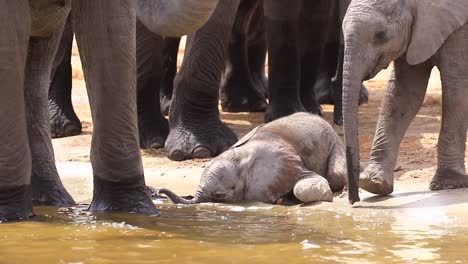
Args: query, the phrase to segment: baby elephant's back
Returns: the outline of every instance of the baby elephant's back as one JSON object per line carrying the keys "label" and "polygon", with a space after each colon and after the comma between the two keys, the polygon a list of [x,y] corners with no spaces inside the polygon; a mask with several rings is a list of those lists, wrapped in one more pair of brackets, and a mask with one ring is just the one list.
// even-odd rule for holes
{"label": "baby elephant's back", "polygon": [[279,119],[265,125],[264,129],[282,137],[286,141],[291,144],[304,161],[307,168],[322,175],[326,170],[328,162],[328,158],[332,150],[339,144],[340,149],[342,149],[342,144],[338,136],[330,124],[319,116],[306,113],[298,113]]}

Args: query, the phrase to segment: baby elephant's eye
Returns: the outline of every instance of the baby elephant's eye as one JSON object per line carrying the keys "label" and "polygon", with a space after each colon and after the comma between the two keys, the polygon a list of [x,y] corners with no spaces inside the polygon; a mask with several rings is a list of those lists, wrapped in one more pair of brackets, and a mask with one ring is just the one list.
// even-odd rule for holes
{"label": "baby elephant's eye", "polygon": [[375,41],[381,43],[385,41],[387,36],[387,35],[386,31],[381,30],[376,32],[374,37]]}

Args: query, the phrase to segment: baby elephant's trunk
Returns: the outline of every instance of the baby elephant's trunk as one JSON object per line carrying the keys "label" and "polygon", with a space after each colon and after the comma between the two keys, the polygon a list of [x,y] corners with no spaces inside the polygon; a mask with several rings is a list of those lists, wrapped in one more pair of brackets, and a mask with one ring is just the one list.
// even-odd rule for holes
{"label": "baby elephant's trunk", "polygon": [[199,197],[200,197],[198,193],[197,194],[193,199],[186,199],[179,196],[170,190],[164,188],[159,190],[159,194],[163,194],[167,196],[173,203],[180,204],[195,204],[200,203]]}

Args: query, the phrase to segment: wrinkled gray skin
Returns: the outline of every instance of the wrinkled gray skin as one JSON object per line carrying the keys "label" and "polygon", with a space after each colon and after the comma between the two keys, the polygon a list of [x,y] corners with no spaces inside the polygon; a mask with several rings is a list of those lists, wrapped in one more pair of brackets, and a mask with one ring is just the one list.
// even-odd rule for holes
{"label": "wrinkled gray skin", "polygon": [[346,184],[344,147],[334,130],[327,122],[318,116],[306,113],[298,113],[279,119],[265,125],[259,126],[241,139],[231,148],[210,162],[205,169],[201,177],[199,187],[194,198],[189,200],[180,197],[166,189],[161,189],[159,193],[167,195],[173,202],[187,204],[206,202],[214,202],[233,203],[243,201],[259,201],[267,203],[282,203],[286,195],[290,194],[297,182],[308,177],[315,177],[319,175],[327,179],[332,191],[336,192],[342,190]]}
{"label": "wrinkled gray skin", "polygon": [[157,210],[148,197],[143,174],[143,168],[139,150],[137,125],[136,102],[135,25],[137,11],[147,27],[166,35],[183,35],[191,32],[208,20],[218,1],[214,0],[138,0],[80,0],[76,1],[64,0],[0,0],[0,82],[2,86],[0,97],[0,222],[26,219],[32,215],[32,200],[42,204],[61,206],[72,205],[73,200],[63,187],[56,170],[50,135],[47,96],[53,62],[66,20],[71,8],[76,35],[84,70],[94,125],[94,131],[91,152],[91,160],[94,172],[94,195],[90,211],[123,211],[157,215]]}
{"label": "wrinkled gray skin", "polygon": [[[359,201],[358,186],[373,193],[383,195],[389,194],[393,191],[394,179],[393,171],[397,160],[399,145],[406,130],[422,105],[431,71],[435,65],[440,70],[442,82],[442,123],[437,147],[438,153],[437,169],[430,185],[431,190],[468,187],[468,179],[464,167],[465,146],[468,118],[468,27],[468,1],[462,0],[353,0],[346,15],[343,27],[346,48],[343,78],[343,103],[344,125],[349,181],[349,198],[351,203]],[[388,65],[393,59],[395,68],[388,86],[381,110],[368,167],[359,177],[359,152],[357,132],[357,108],[361,81],[371,78]]]}

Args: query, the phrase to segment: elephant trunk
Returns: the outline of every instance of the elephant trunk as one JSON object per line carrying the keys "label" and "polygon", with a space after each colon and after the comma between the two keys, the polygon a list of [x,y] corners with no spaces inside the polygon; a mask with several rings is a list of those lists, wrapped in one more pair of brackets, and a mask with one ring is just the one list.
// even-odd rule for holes
{"label": "elephant trunk", "polygon": [[164,36],[175,37],[186,35],[197,30],[207,22],[217,5],[218,0],[138,0],[137,9],[137,17],[141,23],[145,25],[150,31]]}
{"label": "elephant trunk", "polygon": [[344,139],[346,147],[346,155],[348,179],[349,202],[353,204],[356,202],[360,201],[358,190],[359,188],[359,176],[360,172],[359,157],[358,123],[358,107],[360,90],[365,70],[360,60],[361,57],[356,49],[345,43],[345,52],[343,70],[343,107],[344,129]]}
{"label": "elephant trunk", "polygon": [[159,194],[163,194],[167,196],[173,203],[178,204],[197,204],[202,202],[200,197],[200,192],[197,192],[196,196],[192,199],[187,199],[183,198],[176,194],[172,191],[168,189],[163,188],[163,189],[158,190]]}

